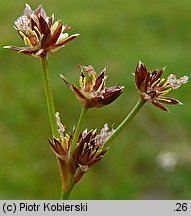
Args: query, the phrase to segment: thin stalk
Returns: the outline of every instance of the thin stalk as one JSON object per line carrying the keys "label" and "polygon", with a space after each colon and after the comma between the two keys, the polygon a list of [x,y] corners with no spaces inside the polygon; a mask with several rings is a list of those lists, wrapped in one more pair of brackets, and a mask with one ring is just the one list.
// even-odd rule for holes
{"label": "thin stalk", "polygon": [[64,193],[66,192],[61,192],[61,198],[59,199],[64,200],[69,200],[70,192]]}
{"label": "thin stalk", "polygon": [[107,139],[104,145],[105,146],[107,146],[112,143],[112,142],[120,133],[131,121],[139,111],[142,107],[144,104],[146,102],[141,99],[139,99],[139,100],[136,104],[134,108],[132,110],[127,116],[115,130],[113,134],[112,134],[110,138]]}
{"label": "thin stalk", "polygon": [[53,97],[51,87],[49,76],[48,69],[48,62],[45,55],[40,58],[41,60],[42,67],[43,71],[43,79],[45,92],[47,104],[49,116],[50,123],[51,127],[52,135],[57,138],[59,136],[58,131],[57,122],[56,124],[55,110]]}
{"label": "thin stalk", "polygon": [[83,105],[81,112],[77,125],[75,129],[75,130],[71,146],[71,150],[72,154],[75,148],[75,146],[78,140],[78,138],[82,129],[83,124],[85,119],[86,114],[88,110],[88,108],[87,108],[84,106]]}
{"label": "thin stalk", "polygon": [[59,199],[64,200],[69,200],[70,194],[74,186],[75,185],[72,185],[69,191],[66,192],[62,191],[61,194],[61,198]]}

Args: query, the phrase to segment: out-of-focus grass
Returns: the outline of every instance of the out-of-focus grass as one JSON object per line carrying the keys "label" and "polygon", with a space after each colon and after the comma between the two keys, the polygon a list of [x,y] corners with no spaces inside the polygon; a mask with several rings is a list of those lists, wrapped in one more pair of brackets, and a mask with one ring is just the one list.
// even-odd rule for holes
{"label": "out-of-focus grass", "polygon": [[[115,127],[133,106],[137,100],[137,96],[133,80],[133,73],[138,60],[145,62],[149,69],[160,68],[167,65],[166,74],[175,73],[181,76],[185,74],[190,75],[191,61],[191,16],[190,12],[191,4],[190,0],[175,1],[171,0],[167,1],[136,0],[132,1],[119,0],[75,1],[47,1],[38,1],[42,4],[49,14],[55,13],[56,18],[62,18],[68,24],[73,25],[73,32],[80,32],[81,36],[58,52],[49,56],[49,64],[56,106],[69,131],[77,121],[80,110],[80,105],[74,96],[63,83],[59,76],[62,72],[70,81],[78,82],[78,64],[86,65],[92,64],[98,72],[106,66],[108,70],[108,85],[120,83],[126,87],[123,95],[114,103],[101,109],[93,109],[89,111],[86,127],[91,128],[101,128],[106,121]],[[165,113],[147,104],[130,125],[114,142],[109,151],[99,165],[91,169],[77,185],[71,195],[71,199],[190,199],[191,195],[191,166],[190,125],[191,119],[190,82],[172,95],[183,102],[185,106],[170,107],[171,113]],[[1,166],[0,177],[0,199],[59,199],[60,187],[60,179],[56,160],[48,145],[47,139],[50,134],[50,130],[42,82],[41,69],[38,60],[1,49],[0,54],[1,71],[0,76],[0,162]],[[22,45],[22,42],[16,32],[12,27],[16,18],[20,16],[24,7],[25,1],[14,2],[9,0],[0,2],[1,15],[0,19],[1,39],[1,46],[12,44]],[[159,167],[156,162],[157,155],[162,151],[174,152],[179,159],[175,170],[167,172]],[[27,2],[34,8],[38,6],[36,0]]]}

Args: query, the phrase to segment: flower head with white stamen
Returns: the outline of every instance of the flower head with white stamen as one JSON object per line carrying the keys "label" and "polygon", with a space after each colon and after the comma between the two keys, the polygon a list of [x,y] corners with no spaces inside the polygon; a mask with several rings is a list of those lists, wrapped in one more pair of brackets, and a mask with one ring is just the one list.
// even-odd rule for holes
{"label": "flower head with white stamen", "polygon": [[22,16],[18,18],[15,22],[15,28],[18,32],[18,33],[24,41],[25,47],[11,46],[5,46],[4,48],[10,49],[19,53],[30,55],[36,57],[40,57],[44,56],[49,52],[54,52],[56,51],[80,35],[78,34],[74,34],[70,36],[68,33],[63,32],[72,28],[63,24],[61,20],[54,22],[54,16],[48,17],[45,11],[41,5],[34,11],[31,8],[27,3]]}
{"label": "flower head with white stamen", "polygon": [[77,98],[86,108],[90,108],[94,107],[99,108],[111,103],[115,100],[122,94],[124,87],[118,86],[119,85],[106,88],[106,85],[105,87],[107,77],[106,74],[106,69],[105,67],[98,77],[93,67],[90,65],[88,66],[79,66],[81,72],[79,82],[79,88],[78,88],[74,85],[70,84],[62,74],[61,77],[64,81],[67,86],[74,92]]}
{"label": "flower head with white stamen", "polygon": [[181,102],[175,99],[167,97],[165,97],[172,89],[176,89],[180,87],[181,85],[186,83],[188,81],[188,77],[186,76],[183,77],[179,79],[176,79],[176,76],[172,74],[167,79],[161,77],[165,69],[165,67],[159,70],[154,70],[153,72],[149,72],[144,64],[140,61],[137,65],[135,73],[135,81],[137,89],[141,99],[146,102],[150,102],[155,106],[159,108],[164,111],[169,111],[166,107],[161,104],[178,105],[182,104]]}
{"label": "flower head with white stamen", "polygon": [[75,149],[73,157],[75,162],[83,172],[85,172],[92,166],[98,163],[102,158],[106,152],[107,152],[108,148],[104,148],[104,144],[109,137],[113,134],[114,130],[109,131],[109,127],[106,123],[103,128],[101,130],[99,134],[97,134],[97,130],[93,130],[87,131],[87,129],[82,132],[79,137],[78,142]]}

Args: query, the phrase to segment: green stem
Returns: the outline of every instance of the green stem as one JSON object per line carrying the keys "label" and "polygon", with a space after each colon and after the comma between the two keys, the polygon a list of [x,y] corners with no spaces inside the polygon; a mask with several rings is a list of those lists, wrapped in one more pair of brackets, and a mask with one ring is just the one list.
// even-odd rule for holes
{"label": "green stem", "polygon": [[135,106],[132,110],[127,116],[115,130],[111,137],[107,139],[104,145],[104,146],[108,146],[120,133],[131,121],[139,111],[142,107],[144,104],[146,102],[141,99],[139,99],[139,100]]}
{"label": "green stem", "polygon": [[70,192],[66,192],[65,194],[65,192],[61,192],[61,200],[69,200]]}
{"label": "green stem", "polygon": [[66,192],[62,191],[61,194],[61,198],[59,199],[64,200],[69,200],[70,194],[74,186],[75,185],[72,185],[69,191]]}
{"label": "green stem", "polygon": [[58,131],[57,122],[56,124],[55,110],[53,97],[51,87],[49,76],[48,69],[48,62],[46,58],[46,55],[45,55],[40,58],[41,60],[42,67],[43,71],[43,79],[45,91],[46,98],[48,110],[50,123],[52,132],[52,134],[56,139],[59,136]]}
{"label": "green stem", "polygon": [[84,106],[83,105],[81,112],[77,125],[75,129],[75,130],[71,146],[71,152],[73,153],[74,150],[77,142],[78,140],[78,138],[82,129],[83,124],[85,119],[86,114],[88,110],[88,108],[87,108]]}

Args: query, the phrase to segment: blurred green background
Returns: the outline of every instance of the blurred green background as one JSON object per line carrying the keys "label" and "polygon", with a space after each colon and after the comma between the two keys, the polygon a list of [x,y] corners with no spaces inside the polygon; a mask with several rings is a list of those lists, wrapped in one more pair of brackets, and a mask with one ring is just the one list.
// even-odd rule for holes
{"label": "blurred green background", "polygon": [[[81,106],[74,96],[59,77],[62,72],[68,80],[77,84],[79,75],[77,64],[86,65],[92,64],[98,73],[105,65],[108,69],[108,86],[118,84],[125,85],[125,91],[119,99],[112,104],[100,109],[93,109],[89,111],[85,127],[100,129],[106,122],[111,125],[117,126],[134,105],[138,98],[134,84],[133,73],[138,61],[142,60],[147,66],[149,70],[166,66],[166,75],[174,73],[180,76],[186,75],[190,76],[191,64],[191,0],[178,1],[170,0],[161,0],[157,1],[147,0],[98,0],[94,1],[84,0],[70,1],[72,0],[39,1],[27,0],[33,9],[42,3],[48,15],[54,13],[57,19],[62,18],[65,23],[72,25],[74,33],[80,32],[81,36],[56,53],[49,55],[49,66],[57,111],[61,113],[62,120],[70,131],[77,120],[80,112]],[[191,121],[191,91],[190,82],[170,95],[183,102],[185,106],[169,107],[171,114],[163,112],[149,104],[144,107],[129,126],[114,142],[103,160],[95,167],[90,170],[76,186],[71,195],[71,199],[191,199],[191,135],[190,131]],[[41,68],[38,59],[19,54],[0,48],[0,55],[0,185],[0,199],[59,199],[60,193],[60,178],[56,160],[46,139],[50,136],[50,129],[42,80]],[[12,44],[17,45],[23,45],[21,39],[13,28],[14,22],[22,13],[25,6],[25,0],[15,1],[0,1],[0,13],[1,47]]]}

